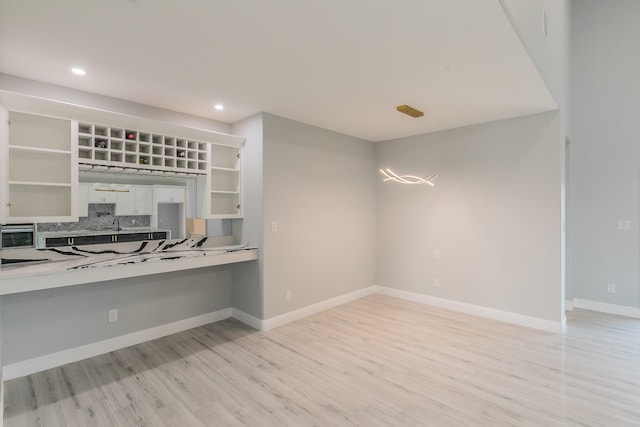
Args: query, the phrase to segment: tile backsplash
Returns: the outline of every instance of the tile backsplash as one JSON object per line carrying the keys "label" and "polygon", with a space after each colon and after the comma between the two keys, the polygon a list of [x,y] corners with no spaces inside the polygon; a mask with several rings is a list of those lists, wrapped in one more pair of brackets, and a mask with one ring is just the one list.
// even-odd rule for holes
{"label": "tile backsplash", "polygon": [[115,216],[115,204],[88,204],[88,217],[80,217],[78,222],[74,223],[38,223],[38,231],[42,232],[47,231],[64,231],[87,230],[93,230],[114,229],[113,222],[115,218],[119,219],[120,227],[150,227],[150,216]]}

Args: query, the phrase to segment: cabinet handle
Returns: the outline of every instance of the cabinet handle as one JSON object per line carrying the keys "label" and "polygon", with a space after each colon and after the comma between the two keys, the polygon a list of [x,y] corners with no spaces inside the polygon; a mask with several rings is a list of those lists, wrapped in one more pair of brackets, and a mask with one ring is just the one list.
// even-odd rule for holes
{"label": "cabinet handle", "polygon": [[240,207],[240,204],[236,205],[236,207],[239,211]]}

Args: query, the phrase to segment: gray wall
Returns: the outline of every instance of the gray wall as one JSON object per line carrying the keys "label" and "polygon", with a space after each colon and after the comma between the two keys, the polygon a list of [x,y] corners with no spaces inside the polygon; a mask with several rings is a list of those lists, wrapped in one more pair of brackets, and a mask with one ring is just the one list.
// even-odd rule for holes
{"label": "gray wall", "polygon": [[[269,318],[375,284],[375,190],[376,177],[374,143],[264,113],[264,252],[263,257],[264,317]],[[292,291],[292,299],[288,302],[285,297],[288,290]],[[273,221],[278,223],[278,230],[274,232],[271,227]]]}
{"label": "gray wall", "polygon": [[[571,133],[570,109],[571,107],[570,86],[571,60],[571,0],[500,0],[512,24],[559,107],[562,125],[562,134],[569,141]],[[573,297],[572,285],[573,241],[572,229],[573,225],[568,212],[573,209],[569,187],[571,170],[571,143],[565,149],[566,158],[563,162],[562,184],[562,208],[565,224],[562,244],[564,253],[562,265],[566,300],[571,301]],[[548,39],[543,32],[543,12],[546,13],[549,33]]]}
{"label": "gray wall", "polygon": [[233,307],[260,319],[263,319],[263,291],[262,270],[264,262],[263,239],[263,129],[263,119],[262,114],[258,114],[233,125],[232,132],[236,135],[242,136],[246,138],[241,160],[242,164],[242,175],[241,179],[242,191],[242,211],[244,219],[232,220],[232,228],[235,244],[249,244],[259,248],[257,262],[239,264],[234,266],[233,283]]}
{"label": "gray wall", "polygon": [[[423,135],[377,144],[378,166],[406,174],[423,175],[439,173],[435,187],[405,185],[379,181],[377,206],[377,281],[380,285],[558,322],[562,320],[561,255],[561,155],[564,145],[559,114],[554,112]],[[434,259],[434,251],[440,251],[441,259]],[[441,287],[434,286],[436,277],[441,280]]]}
{"label": "gray wall", "polygon": [[[2,333],[2,363],[7,364],[72,348],[227,308],[231,306],[231,267],[219,266],[147,276],[3,296],[0,302]],[[115,322],[107,322],[109,309],[119,309],[119,319]]]}
{"label": "gray wall", "polygon": [[[635,47],[640,37],[640,2],[633,0],[601,1],[595,0],[581,0],[572,2],[572,113],[573,201],[574,265],[573,270],[575,298],[635,307],[640,307],[639,247],[640,241],[640,147],[637,134],[640,64],[640,51]],[[618,220],[631,220],[631,231],[618,230]],[[609,283],[616,285],[616,293],[607,293]]]}

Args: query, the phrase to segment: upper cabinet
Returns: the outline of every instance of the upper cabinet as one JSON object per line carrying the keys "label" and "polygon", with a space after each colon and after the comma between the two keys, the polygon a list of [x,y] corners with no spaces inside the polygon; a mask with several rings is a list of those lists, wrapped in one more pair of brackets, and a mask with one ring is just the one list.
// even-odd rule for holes
{"label": "upper cabinet", "polygon": [[1,109],[2,121],[2,140],[0,144],[0,158],[2,162],[2,199],[0,216],[3,222],[9,223],[24,222],[62,222],[77,221],[77,192],[78,178],[76,142],[77,138],[77,122],[68,120]]}
{"label": "upper cabinet", "polygon": [[[127,183],[127,175],[148,175],[143,179],[138,177],[130,183],[141,182],[162,185],[174,185],[177,180],[197,182],[198,218],[241,218],[240,154],[245,139],[237,136],[65,103],[31,97],[0,90],[0,114],[2,119],[0,149],[0,220],[4,222],[58,222],[77,221],[79,205],[83,216],[87,214],[85,207],[89,203],[114,203],[113,196],[105,192],[97,193],[85,187],[81,189],[82,204],[78,200],[78,172],[116,174],[117,178],[110,182]],[[136,188],[131,194],[121,196],[120,208],[132,215],[149,213],[148,192],[138,197]]]}
{"label": "upper cabinet", "polygon": [[153,215],[153,188],[150,186],[139,186],[127,185],[129,186],[124,186],[116,193],[115,215],[119,216],[124,215]]}
{"label": "upper cabinet", "polygon": [[210,144],[209,153],[209,166],[207,172],[207,194],[205,198],[206,210],[208,218],[237,218],[241,217],[241,184],[240,180],[241,160],[241,148]]}

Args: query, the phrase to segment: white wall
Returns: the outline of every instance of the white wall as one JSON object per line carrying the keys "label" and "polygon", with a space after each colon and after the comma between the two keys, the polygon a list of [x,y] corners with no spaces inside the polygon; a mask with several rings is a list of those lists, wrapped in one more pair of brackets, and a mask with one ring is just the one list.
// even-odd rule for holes
{"label": "white wall", "polygon": [[[640,308],[640,280],[638,262],[640,258],[640,147],[637,128],[640,94],[640,51],[635,47],[640,37],[640,2],[633,0],[581,0],[572,2],[572,125],[574,209],[574,297],[582,299]],[[618,220],[631,220],[631,231],[617,230]],[[616,294],[607,293],[608,283],[616,284]]]}
{"label": "white wall", "polygon": [[[561,154],[564,147],[559,113],[554,112],[423,135],[376,144],[378,167],[389,167],[398,172],[418,175],[439,174],[435,187],[402,185],[378,180],[377,221],[377,285],[390,287],[557,322],[562,322],[561,253]],[[441,251],[441,260],[434,259],[434,251]],[[433,286],[436,278],[440,279],[441,287]]]}
{"label": "white wall", "polygon": [[[264,317],[268,319],[286,312],[351,292],[374,284],[375,228],[375,191],[376,175],[374,145],[370,142],[268,114],[264,114],[264,309]],[[292,290],[292,301],[286,301],[286,290]],[[272,222],[278,222],[277,232],[271,231]]]}

